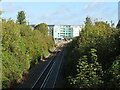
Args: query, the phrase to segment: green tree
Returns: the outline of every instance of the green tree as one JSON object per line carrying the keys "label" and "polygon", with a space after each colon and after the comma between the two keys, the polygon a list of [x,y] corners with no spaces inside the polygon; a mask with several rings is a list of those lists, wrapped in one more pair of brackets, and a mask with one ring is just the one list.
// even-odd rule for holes
{"label": "green tree", "polygon": [[109,68],[110,69],[108,69],[104,72],[105,74],[104,79],[105,77],[105,83],[104,87],[108,86],[106,87],[110,88],[108,87],[116,88],[120,88],[120,70],[119,72],[120,68],[120,55],[118,56],[117,56],[115,60]]}
{"label": "green tree", "polygon": [[46,36],[47,34],[48,36],[48,27],[46,23],[43,23],[39,24],[35,26],[35,30],[38,30]]}
{"label": "green tree", "polygon": [[0,10],[0,15],[4,12]]}
{"label": "green tree", "polygon": [[73,87],[78,88],[84,88],[88,87],[86,88],[90,87],[92,88],[99,87],[101,86],[103,82],[102,79],[103,73],[102,68],[98,62],[97,60],[96,49],[91,49],[91,51],[89,51],[90,55],[83,55],[79,60],[76,66],[77,67],[76,71],[77,69],[77,73],[76,75],[72,77],[71,76],[67,77],[70,79],[68,79],[73,86]]}
{"label": "green tree", "polygon": [[[53,48],[53,40],[47,36],[45,39],[44,34],[40,33],[38,30],[34,30],[34,32],[28,25],[15,23],[12,19],[7,20],[3,19],[2,20],[2,31],[3,29],[2,35],[2,39],[1,43],[2,49],[2,68],[2,87],[5,88],[9,88],[13,86],[15,82],[20,83],[23,78],[23,74],[27,73],[26,72],[30,67],[30,65],[38,63],[39,59],[40,60],[42,56],[43,57],[47,56],[49,54],[48,49],[49,46],[49,49]],[[48,43],[49,41],[49,45]]]}
{"label": "green tree", "polygon": [[91,18],[90,17],[86,17],[85,25],[87,26],[92,24]]}
{"label": "green tree", "polygon": [[[79,37],[75,38],[72,42],[71,41],[68,48],[69,52],[66,56],[67,57],[66,59],[70,62],[66,62],[67,69],[66,67],[64,71],[68,73],[67,74],[65,73],[66,77],[69,77],[66,82],[66,86],[79,87],[117,87],[120,85],[119,81],[120,81],[119,65],[120,61],[119,62],[120,57],[119,59],[118,57],[116,62],[114,58],[120,54],[120,39],[119,41],[120,32],[119,30],[113,27],[113,24],[111,20],[111,24],[100,21],[94,22],[94,24],[92,24],[90,18],[86,18],[85,27],[81,32]],[[74,69],[72,68],[76,66],[78,66]],[[91,51],[91,48],[95,48],[93,49]],[[77,72],[77,73],[75,72],[76,70]],[[74,64],[75,62],[75,66]],[[106,73],[104,73],[105,71]],[[71,58],[68,58],[69,57]],[[76,63],[77,62],[79,63]],[[106,71],[107,69],[107,72]]]}
{"label": "green tree", "polygon": [[92,22],[90,17],[86,17],[85,25],[85,29],[87,33],[86,34],[87,37],[90,30],[88,29],[91,29],[92,23]]}
{"label": "green tree", "polygon": [[24,19],[26,19],[25,12],[24,11],[20,11],[19,13],[18,11],[17,22],[20,24],[26,24],[26,20]]}

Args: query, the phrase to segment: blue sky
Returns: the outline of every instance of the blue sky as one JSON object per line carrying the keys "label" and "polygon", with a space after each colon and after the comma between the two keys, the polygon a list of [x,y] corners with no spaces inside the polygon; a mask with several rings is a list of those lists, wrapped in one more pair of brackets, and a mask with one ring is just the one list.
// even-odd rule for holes
{"label": "blue sky", "polygon": [[29,20],[30,20],[30,24],[38,24],[43,22],[48,24],[50,25],[55,24],[78,25],[83,25],[86,17],[88,16],[91,17],[92,20],[96,20],[94,19],[99,18],[99,20],[106,21],[111,21],[111,20],[116,24],[118,21],[118,3],[116,2],[2,2],[2,9],[4,12],[2,16],[2,17],[7,18],[5,19],[11,18],[15,20],[16,20],[18,11],[22,11],[21,10],[25,11],[26,15],[26,19]]}

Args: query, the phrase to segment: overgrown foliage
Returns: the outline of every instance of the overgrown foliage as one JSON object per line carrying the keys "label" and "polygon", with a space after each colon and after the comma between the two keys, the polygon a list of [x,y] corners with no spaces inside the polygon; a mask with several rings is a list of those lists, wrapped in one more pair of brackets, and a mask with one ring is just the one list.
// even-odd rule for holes
{"label": "overgrown foliage", "polygon": [[[120,76],[119,69],[120,67],[119,62],[119,58],[115,59],[120,55],[120,31],[113,27],[113,25],[100,21],[99,21],[92,23],[90,19],[87,16],[85,24],[85,28],[81,31],[80,36],[73,39],[73,41],[69,44],[68,48],[69,54],[68,54],[66,63],[67,67],[65,67],[65,72],[64,74],[66,78],[66,86],[69,87],[79,88],[92,87],[115,87],[119,86],[120,83],[118,83],[120,79],[119,76]],[[113,73],[110,72],[114,71],[113,72]]]}
{"label": "overgrown foliage", "polygon": [[[2,80],[3,88],[8,88],[12,86],[15,82],[20,82],[22,78],[22,75],[29,69],[31,64],[35,64],[36,63],[41,59],[47,55],[48,55],[50,49],[54,48],[54,42],[51,36],[46,35],[46,37],[44,37],[44,34],[38,30],[33,30],[28,26],[24,24],[20,24],[16,23],[12,20],[10,18],[7,22],[4,18],[2,21],[2,65],[3,63],[2,69],[3,67],[2,74]],[[43,28],[42,28],[43,30],[45,29]]]}

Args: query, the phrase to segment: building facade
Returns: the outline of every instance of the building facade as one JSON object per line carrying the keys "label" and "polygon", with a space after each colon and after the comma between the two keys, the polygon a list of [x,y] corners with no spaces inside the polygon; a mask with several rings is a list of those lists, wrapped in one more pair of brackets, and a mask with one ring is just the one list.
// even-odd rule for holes
{"label": "building facade", "polygon": [[49,32],[48,30],[48,35],[53,36],[54,26],[55,25],[48,25],[48,28]]}
{"label": "building facade", "polygon": [[52,35],[54,39],[57,40],[65,40],[65,39],[69,40],[73,38],[74,37],[79,36],[81,30],[81,26],[77,25],[48,25],[49,32],[48,33],[51,37]]}
{"label": "building facade", "polygon": [[53,37],[56,39],[61,39],[68,38],[72,38],[73,36],[73,28],[67,25],[56,25],[54,28],[53,34],[54,32]]}

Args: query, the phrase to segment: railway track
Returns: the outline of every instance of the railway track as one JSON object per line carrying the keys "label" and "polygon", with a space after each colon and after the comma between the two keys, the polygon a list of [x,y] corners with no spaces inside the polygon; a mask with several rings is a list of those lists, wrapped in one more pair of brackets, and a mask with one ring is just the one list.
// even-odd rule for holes
{"label": "railway track", "polygon": [[[46,88],[46,85],[51,82],[49,82],[50,76],[51,74],[56,66],[55,66],[57,62],[55,55],[54,57],[52,57],[50,61],[44,69],[38,78],[33,85],[32,84],[31,90],[33,90],[37,88],[37,89],[40,88],[38,89],[42,88]],[[61,57],[61,61],[59,67],[58,65],[58,69],[60,69],[60,67],[62,60],[63,56],[62,51],[61,50],[60,54],[58,50],[55,54],[59,54],[56,56],[58,56],[62,55]],[[59,71],[57,71],[54,82],[53,83],[52,88],[56,87],[55,86],[56,81],[57,77]]]}

